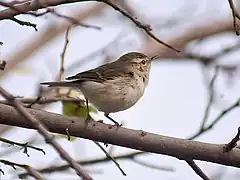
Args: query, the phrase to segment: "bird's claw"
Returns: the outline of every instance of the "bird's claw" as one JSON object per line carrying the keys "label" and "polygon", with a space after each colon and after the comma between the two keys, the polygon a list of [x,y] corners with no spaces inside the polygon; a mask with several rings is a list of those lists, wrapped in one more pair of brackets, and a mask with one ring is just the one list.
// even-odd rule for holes
{"label": "bird's claw", "polygon": [[119,122],[114,122],[116,123],[112,126],[121,127],[124,125],[122,124],[117,123]]}

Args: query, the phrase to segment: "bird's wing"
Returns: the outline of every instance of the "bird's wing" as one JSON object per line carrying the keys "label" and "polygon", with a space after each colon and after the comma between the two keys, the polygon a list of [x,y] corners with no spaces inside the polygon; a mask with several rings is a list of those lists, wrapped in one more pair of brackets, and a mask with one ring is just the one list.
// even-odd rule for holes
{"label": "bird's wing", "polygon": [[124,64],[117,62],[119,63],[112,62],[114,63],[111,63],[105,64],[94,69],[82,72],[72,76],[65,78],[68,80],[87,81],[103,82],[106,80],[110,80],[120,75],[125,76],[133,76],[133,73],[132,73],[127,69],[121,66],[124,66]]}

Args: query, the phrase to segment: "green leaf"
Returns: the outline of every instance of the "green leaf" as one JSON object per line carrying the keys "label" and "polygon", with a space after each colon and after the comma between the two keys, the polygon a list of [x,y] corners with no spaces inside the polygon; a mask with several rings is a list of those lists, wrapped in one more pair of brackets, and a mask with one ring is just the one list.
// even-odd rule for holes
{"label": "green leaf", "polygon": [[[62,102],[62,114],[68,116],[81,117],[82,119],[86,119],[87,117],[87,112],[88,114],[87,108],[86,106],[75,102]],[[96,113],[97,111],[98,110],[91,106],[89,106],[89,112],[92,112]],[[56,134],[57,137],[62,138],[66,138],[66,139],[68,138],[67,135],[60,134]],[[78,137],[70,136],[70,140],[68,141],[72,141],[76,139]]]}
{"label": "green leaf", "polygon": [[[87,116],[87,107],[84,105],[78,104],[80,103],[70,102],[62,102],[62,111],[63,115],[79,117],[83,117],[86,118]],[[97,111],[94,107],[90,106],[89,107],[89,112],[94,112],[96,113]]]}

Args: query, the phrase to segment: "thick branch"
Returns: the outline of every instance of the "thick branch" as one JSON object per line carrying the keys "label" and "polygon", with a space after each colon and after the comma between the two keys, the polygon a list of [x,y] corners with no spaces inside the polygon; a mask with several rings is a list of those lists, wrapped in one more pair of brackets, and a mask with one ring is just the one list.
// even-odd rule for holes
{"label": "thick branch", "polygon": [[28,110],[23,107],[14,97],[1,87],[0,86],[0,91],[1,95],[5,98],[14,106],[16,111],[20,114],[20,116],[24,118],[25,122],[29,123],[35,129],[37,129],[40,134],[44,137],[45,141],[51,145],[57,151],[61,158],[68,162],[71,166],[77,173],[81,178],[82,176],[84,180],[92,180],[92,179],[84,169],[73,160],[70,156],[57,142],[54,138],[54,136],[50,134],[45,126],[37,119],[28,112]]}
{"label": "thick branch", "polygon": [[[139,130],[135,130],[104,124],[99,122],[91,121],[86,125],[84,119],[69,117],[52,113],[44,112],[46,111],[28,109],[29,113],[42,122],[52,132],[65,134],[66,127],[67,129],[68,127],[70,135],[83,138],[130,148],[154,153],[167,155],[175,157],[179,159],[189,160],[193,159],[211,162],[236,167],[240,167],[240,149],[235,148],[226,154],[223,150],[224,145],[219,145],[175,138],[144,132]],[[6,105],[0,105],[0,124],[4,124],[34,129],[34,127],[30,124],[21,116],[17,112],[13,107]]]}

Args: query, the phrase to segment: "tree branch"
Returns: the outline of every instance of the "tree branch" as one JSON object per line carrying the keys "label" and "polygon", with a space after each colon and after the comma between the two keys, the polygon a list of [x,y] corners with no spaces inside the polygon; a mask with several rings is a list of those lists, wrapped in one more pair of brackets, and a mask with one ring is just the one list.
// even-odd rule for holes
{"label": "tree branch", "polygon": [[8,19],[11,20],[21,25],[22,26],[26,26],[33,27],[35,31],[39,31],[37,29],[37,25],[33,23],[27,21],[23,21],[18,19],[14,17]]}
{"label": "tree branch", "polygon": [[[43,178],[41,174],[36,170],[34,169],[30,166],[23,164],[16,163],[9,161],[1,159],[0,158],[0,162],[6,165],[8,165],[14,168],[15,169],[17,168],[14,166],[17,166],[25,169],[28,173],[30,175],[35,178],[39,180],[43,180],[46,178]],[[1,172],[3,172],[2,169]]]}
{"label": "tree branch", "polygon": [[103,151],[107,158],[111,159],[113,163],[114,163],[124,176],[128,176],[127,175],[120,166],[118,162],[110,155],[109,154],[98,142],[94,141],[93,142]]}
{"label": "tree branch", "polygon": [[130,15],[115,4],[110,1],[112,0],[52,0],[50,1],[38,0],[38,3],[28,2],[21,4],[17,4],[19,5],[12,6],[8,9],[1,11],[0,12],[0,20],[12,18],[13,17],[20,14],[25,14],[29,12],[27,11],[36,11],[36,10],[48,7],[61,5],[66,4],[81,2],[94,1],[100,2],[104,3],[108,5],[114,9],[119,12],[124,16],[131,20],[135,25],[141,29],[142,29],[153,39],[157,42],[177,52],[181,52],[180,51],[168,44],[159,39],[152,33],[151,34],[151,29],[150,25],[146,24],[143,24],[135,18]]}
{"label": "tree branch", "polygon": [[[83,100],[78,98],[66,97],[65,96],[53,97],[41,96],[40,99],[38,97],[30,98],[17,98],[18,101],[24,104],[28,104],[26,105],[33,104],[45,104],[54,103],[59,101],[66,102],[70,102],[82,104],[86,101]],[[0,104],[11,105],[11,103],[5,100],[0,100]]]}
{"label": "tree branch", "polygon": [[50,134],[43,124],[36,118],[29,113],[15,98],[1,87],[0,86],[0,91],[1,95],[7,99],[16,109],[18,113],[19,114],[20,114],[25,121],[26,122],[36,129],[37,129],[40,134],[44,137],[46,142],[52,145],[61,157],[62,159],[66,160],[77,173],[80,176],[84,178],[84,180],[90,180],[92,179],[84,169],[72,159],[66,151],[58,144],[54,138],[54,136]]}
{"label": "tree branch", "polygon": [[233,26],[236,32],[236,35],[240,35],[239,31],[240,29],[239,25],[237,23],[237,19],[236,18],[240,19],[240,16],[237,10],[237,9],[234,4],[232,0],[228,0],[230,7],[232,11],[233,21]]}
{"label": "tree branch", "polygon": [[23,152],[29,157],[28,150],[28,148],[35,149],[33,150],[41,151],[44,155],[46,154],[44,150],[41,148],[36,147],[28,144],[28,142],[24,143],[20,143],[15,141],[13,141],[0,137],[0,141],[8,144],[14,146],[14,145],[22,147],[24,150]]}
{"label": "tree branch", "polygon": [[[49,173],[63,171],[68,169],[69,168],[69,164],[63,164],[65,165],[54,166],[53,164],[53,166],[40,169],[38,169],[38,172],[43,173]],[[112,159],[108,157],[105,156],[105,157],[91,159],[78,161],[79,164],[84,165],[89,165],[101,163],[112,161]],[[113,158],[116,160],[123,160],[136,158],[139,155],[141,155],[147,152],[132,152],[127,154],[115,156]],[[21,173],[23,174],[19,174],[20,179],[21,178],[25,178],[28,174],[29,173]],[[167,168],[169,169],[164,169],[166,170],[173,171],[173,169]]]}
{"label": "tree branch", "polygon": [[225,152],[229,152],[230,151],[237,146],[237,143],[240,139],[240,127],[238,127],[238,131],[236,135],[229,143],[224,146],[224,148]]}
{"label": "tree branch", "polygon": [[204,180],[210,180],[210,179],[197,165],[193,160],[186,160],[186,161],[188,164],[196,173],[198,175]]}
{"label": "tree branch", "polygon": [[233,104],[228,107],[218,114],[216,118],[208,125],[201,129],[189,137],[188,139],[191,140],[199,136],[200,135],[201,135],[208,131],[215,126],[215,124],[219,122],[222,118],[236,108],[239,107],[240,103],[240,98],[238,98]]}
{"label": "tree branch", "polygon": [[219,69],[219,67],[216,67],[215,70],[214,74],[211,80],[209,85],[210,87],[209,86],[210,91],[209,96],[209,100],[204,113],[204,117],[203,117],[201,125],[199,131],[202,131],[203,130],[208,119],[211,107],[213,103],[214,97],[214,89],[215,81],[218,75]]}
{"label": "tree branch", "polygon": [[[189,159],[206,161],[236,167],[240,167],[240,149],[236,148],[227,153],[222,152],[224,144],[220,145],[200,142],[164,136],[136,130],[129,129],[105,124],[99,122],[91,121],[87,124],[85,124],[84,118],[71,117],[45,112],[46,111],[28,109],[28,112],[46,126],[51,132],[55,133],[66,134],[66,128],[68,128],[70,135],[92,140],[116,145],[149,152],[171,156],[184,160]],[[4,124],[34,129],[35,127],[27,122],[23,117],[19,115],[13,107],[6,105],[0,105],[0,124]]]}

